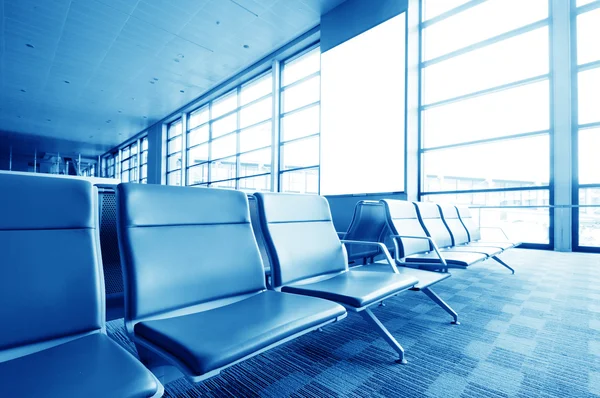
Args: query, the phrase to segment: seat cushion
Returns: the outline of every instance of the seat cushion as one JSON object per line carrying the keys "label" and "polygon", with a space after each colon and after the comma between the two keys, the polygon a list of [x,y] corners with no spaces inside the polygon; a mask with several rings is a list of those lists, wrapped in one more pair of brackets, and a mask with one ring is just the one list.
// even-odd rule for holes
{"label": "seat cushion", "polygon": [[150,397],[157,393],[159,385],[150,372],[134,357],[105,335],[97,333],[32,354],[5,362],[0,363],[0,395],[6,397]]}
{"label": "seat cushion", "polygon": [[328,279],[313,283],[289,285],[283,287],[282,291],[322,298],[338,302],[353,307],[358,308],[366,306],[390,295],[410,288],[417,284],[418,280],[414,277],[391,273],[373,272],[366,272],[351,270],[334,276]]}
{"label": "seat cushion", "polygon": [[232,304],[206,311],[170,318],[137,323],[134,328],[135,335],[183,363],[192,374],[199,376],[232,363],[268,346],[298,333],[345,315],[345,308],[329,301],[272,291],[265,291]]}
{"label": "seat cushion", "polygon": [[490,257],[500,254],[503,251],[502,248],[497,247],[481,246],[477,245],[477,246],[460,245],[458,246],[454,246],[446,249],[449,253],[450,251],[455,252],[472,252],[484,254]]}
{"label": "seat cushion", "polygon": [[489,241],[491,242],[485,241],[481,241],[477,242],[472,242],[468,243],[468,245],[473,246],[486,246],[499,247],[503,249],[504,250],[512,248],[517,246],[521,244],[519,243],[515,243],[507,241]]}
{"label": "seat cushion", "polygon": [[[407,277],[415,277],[419,282],[414,286],[414,290],[424,289],[450,277],[451,273],[445,273],[430,271],[402,266],[397,266],[400,275]],[[371,264],[359,266],[353,268],[354,271],[364,271],[385,272],[389,273],[392,272],[391,268],[385,259]]]}
{"label": "seat cushion", "polygon": [[[449,265],[456,265],[465,267],[486,259],[487,257],[485,254],[469,252],[464,252],[456,251],[456,252],[441,250],[443,256]],[[435,252],[430,252],[428,253],[416,254],[405,258],[406,262],[417,263],[433,263],[438,257]]]}

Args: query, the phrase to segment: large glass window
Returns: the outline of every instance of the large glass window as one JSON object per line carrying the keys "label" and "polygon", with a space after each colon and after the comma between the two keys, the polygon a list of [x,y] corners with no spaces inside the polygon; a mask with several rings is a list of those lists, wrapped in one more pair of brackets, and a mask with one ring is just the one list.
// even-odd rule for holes
{"label": "large glass window", "polygon": [[182,167],[182,141],[183,137],[182,130],[182,123],[181,119],[179,119],[168,125],[167,132],[167,162],[166,166],[167,176],[167,185],[175,185],[177,186],[182,185],[181,171]]}
{"label": "large glass window", "polygon": [[320,51],[318,47],[284,62],[282,66],[282,86],[280,91],[281,103],[282,108],[280,118],[281,131],[280,136],[280,192],[319,193],[319,160],[320,146],[319,142],[320,126]]}
{"label": "large glass window", "polygon": [[584,9],[576,9],[576,23],[577,45],[576,55],[577,67],[577,113],[578,129],[577,136],[578,148],[576,181],[577,181],[579,211],[575,213],[577,217],[578,229],[577,246],[600,248],[600,163],[598,153],[600,146],[600,47],[598,45],[598,38],[600,34],[600,1],[586,1],[578,0],[576,6],[590,5]]}
{"label": "large glass window", "polygon": [[550,244],[550,213],[547,207],[549,203],[550,157],[550,109],[548,0],[490,0],[479,2],[423,0],[424,14],[422,33],[422,89],[421,124],[422,200],[478,206],[482,222],[505,227],[513,239],[529,243]]}
{"label": "large glass window", "polygon": [[273,102],[273,82],[272,73],[268,72],[244,84],[190,113],[187,136],[187,184],[193,186],[197,185],[252,190],[271,190],[271,153]]}

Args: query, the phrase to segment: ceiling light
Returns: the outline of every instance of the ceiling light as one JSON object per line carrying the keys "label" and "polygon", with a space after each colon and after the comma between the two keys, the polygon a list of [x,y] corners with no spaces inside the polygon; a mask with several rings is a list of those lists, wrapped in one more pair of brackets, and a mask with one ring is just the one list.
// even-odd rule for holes
{"label": "ceiling light", "polygon": [[246,44],[245,45],[244,43],[243,48],[248,49],[250,46]]}
{"label": "ceiling light", "polygon": [[35,48],[34,45],[33,45],[29,43],[27,43],[26,46],[30,48]]}
{"label": "ceiling light", "polygon": [[27,91],[24,89],[19,90],[24,93]]}
{"label": "ceiling light", "polygon": [[66,80],[64,80],[64,83],[69,84],[70,84],[70,81]]}
{"label": "ceiling light", "polygon": [[185,91],[184,90],[180,90],[180,93],[184,93]]}

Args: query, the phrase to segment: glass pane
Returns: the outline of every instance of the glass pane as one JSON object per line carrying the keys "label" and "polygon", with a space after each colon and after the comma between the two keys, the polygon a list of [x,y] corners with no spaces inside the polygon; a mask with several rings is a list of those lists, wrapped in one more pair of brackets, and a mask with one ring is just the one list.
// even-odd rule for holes
{"label": "glass pane", "polygon": [[141,155],[142,157],[141,164],[147,164],[148,158],[148,153],[149,152],[145,151],[144,152],[143,151]]}
{"label": "glass pane", "polygon": [[[548,207],[539,208],[472,208],[471,212],[477,224],[483,227],[499,227],[507,234],[509,240],[530,243],[548,244],[550,219]],[[423,201],[438,203],[448,203],[457,205],[482,206],[545,206],[549,205],[549,190],[532,190],[459,194],[429,195],[422,196]],[[482,239],[490,241],[497,240],[505,240],[500,231],[491,229],[482,229]]]}
{"label": "glass pane", "polygon": [[255,191],[271,191],[271,175],[269,174],[267,175],[259,176],[248,178],[244,178],[239,180],[239,189],[241,190],[254,192]]}
{"label": "glass pane", "polygon": [[187,171],[188,175],[188,185],[193,185],[206,182],[208,181],[208,163],[207,163],[197,166],[190,167]]}
{"label": "glass pane", "polygon": [[167,171],[171,171],[173,170],[180,169],[181,167],[181,152],[176,154],[168,157],[167,164]]}
{"label": "glass pane", "polygon": [[131,154],[133,155],[137,155],[138,149],[137,142],[133,143],[132,143],[130,147],[131,149]]}
{"label": "glass pane", "polygon": [[471,0],[423,0],[423,9],[424,21],[428,20],[444,13],[461,5],[466,3]]}
{"label": "glass pane", "polygon": [[312,106],[314,107],[307,108],[284,117],[281,119],[282,141],[286,141],[314,134],[319,133],[320,129],[320,109],[319,105]]}
{"label": "glass pane", "polygon": [[168,142],[168,153],[169,155],[174,153],[175,152],[180,152],[182,147],[182,138],[183,137],[179,136],[178,137]]}
{"label": "glass pane", "polygon": [[141,142],[142,150],[143,151],[147,151],[148,149],[148,137],[144,137]]}
{"label": "glass pane", "polygon": [[182,134],[182,125],[181,120],[179,120],[169,125],[168,130],[168,137],[169,139],[174,137],[175,136]]}
{"label": "glass pane", "polygon": [[236,138],[237,134],[232,134],[216,140],[211,141],[211,159],[217,159],[236,154],[236,148],[237,142]]}
{"label": "glass pane", "polygon": [[240,127],[243,128],[271,118],[273,113],[273,107],[272,96],[267,98],[249,106],[244,108],[240,111]]}
{"label": "glass pane", "polygon": [[271,144],[272,138],[272,124],[270,120],[268,122],[249,128],[240,132],[240,152],[244,152],[272,145]]}
{"label": "glass pane", "polygon": [[181,184],[181,172],[179,169],[178,171],[172,172],[167,174],[167,185],[180,186]]}
{"label": "glass pane", "polygon": [[188,131],[200,125],[208,122],[209,118],[209,106],[205,106],[201,108],[190,113],[188,121]]}
{"label": "glass pane", "polygon": [[424,110],[422,114],[422,129],[424,137],[424,148],[447,145],[530,132],[545,130],[550,128],[550,115],[549,82],[545,81],[517,87]]}
{"label": "glass pane", "polygon": [[589,70],[583,71],[578,74],[578,120],[579,124],[591,123],[600,121],[600,68],[597,68]]}
{"label": "glass pane", "polygon": [[280,174],[280,192],[286,192],[308,194],[318,194],[319,176],[317,167],[313,169],[306,169],[287,172]]}
{"label": "glass pane", "polygon": [[320,76],[316,76],[312,78],[283,91],[282,96],[283,108],[283,112],[288,112],[303,106],[319,101],[320,97]]}
{"label": "glass pane", "polygon": [[211,114],[212,120],[220,116],[232,111],[237,108],[237,93],[234,89],[234,91],[224,96],[223,97],[212,102],[212,107]]}
{"label": "glass pane", "polygon": [[[424,41],[423,45],[424,53],[424,60],[429,60],[476,43],[481,42],[498,35],[521,27],[548,17],[548,0],[489,0],[482,3],[432,25],[423,30]],[[519,12],[515,12],[518,8]]]}
{"label": "glass pane", "polygon": [[210,187],[215,188],[224,188],[235,189],[235,180],[229,180],[227,181],[222,181],[214,182],[210,184]]}
{"label": "glass pane", "polygon": [[129,172],[127,171],[121,173],[121,181],[122,183],[126,183],[130,181],[129,178]]}
{"label": "glass pane", "polygon": [[237,177],[236,176],[236,157],[235,156],[216,161],[210,163],[211,181],[225,180]]}
{"label": "glass pane", "polygon": [[583,64],[595,61],[600,59],[600,47],[598,44],[598,38],[600,38],[600,8],[581,14],[577,18],[577,60],[578,64]]}
{"label": "glass pane", "polygon": [[239,176],[241,177],[250,176],[258,174],[271,173],[271,148],[261,150],[255,151],[240,155],[240,169]]}
{"label": "glass pane", "polygon": [[129,169],[130,168],[130,164],[129,159],[122,162],[121,170],[122,169],[124,171]]}
{"label": "glass pane", "polygon": [[432,151],[423,153],[424,181],[424,191],[447,191],[535,186],[547,185],[549,181],[549,166],[550,162],[549,141],[549,135],[545,134],[539,136],[499,141]]}
{"label": "glass pane", "polygon": [[188,151],[188,156],[187,161],[189,166],[206,162],[209,160],[208,153],[208,143],[200,145],[193,148]]}
{"label": "glass pane", "polygon": [[319,137],[315,136],[310,138],[291,142],[281,146],[281,158],[282,170],[285,170],[304,167],[314,166],[319,164]]}
{"label": "glass pane", "polygon": [[140,168],[141,179],[146,179],[147,177],[147,165],[142,165]]}
{"label": "glass pane", "polygon": [[131,157],[130,162],[130,167],[133,168],[137,167],[137,155],[135,155]]}
{"label": "glass pane", "polygon": [[130,156],[130,147],[128,146],[124,148],[123,147],[122,154],[122,158],[125,159],[129,158]]}
{"label": "glass pane", "polygon": [[470,52],[430,66],[423,69],[424,83],[424,104],[428,104],[521,80],[541,75],[548,73],[549,68],[548,41],[548,28],[544,27]]}
{"label": "glass pane", "polygon": [[579,246],[600,247],[600,188],[583,188],[579,190],[579,205],[595,205],[598,207],[583,207],[579,208]]}
{"label": "glass pane", "polygon": [[272,74],[270,73],[265,76],[247,84],[242,86],[240,95],[241,105],[244,105],[264,96],[272,92],[273,87]]}
{"label": "glass pane", "polygon": [[600,157],[599,153],[600,149],[600,128],[596,128],[592,129],[579,130],[578,146],[579,146],[578,166],[579,182],[581,184],[595,184],[600,183]]}
{"label": "glass pane", "polygon": [[137,182],[137,168],[134,168],[129,171],[130,181],[135,182]]}
{"label": "glass pane", "polygon": [[288,62],[284,63],[283,69],[282,86],[286,86],[307,76],[320,70],[320,49],[316,48],[298,58]]}
{"label": "glass pane", "polygon": [[213,122],[212,127],[212,137],[213,139],[231,132],[237,129],[237,113],[228,116],[224,118],[217,121]]}
{"label": "glass pane", "polygon": [[188,141],[187,143],[188,147],[194,146],[208,141],[209,139],[209,126],[210,125],[206,124],[201,127],[197,128],[193,130],[188,133]]}

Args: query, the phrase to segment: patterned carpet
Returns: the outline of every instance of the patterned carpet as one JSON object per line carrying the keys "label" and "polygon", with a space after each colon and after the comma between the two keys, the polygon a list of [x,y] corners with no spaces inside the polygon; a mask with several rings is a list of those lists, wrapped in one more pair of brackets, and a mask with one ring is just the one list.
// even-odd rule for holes
{"label": "patterned carpet", "polygon": [[[375,307],[374,312],[404,347],[409,363],[404,365],[395,364],[396,355],[359,315],[351,314],[343,321],[279,347],[226,370],[216,377],[195,385],[181,378],[165,386],[165,397],[229,396],[300,397],[543,397],[585,397],[600,396],[600,255],[526,250],[515,249],[500,256],[517,270],[515,275],[491,260],[466,270],[452,270],[453,276],[433,289],[459,312],[461,325],[452,326],[450,317],[421,293],[408,292],[388,301],[386,307]],[[108,323],[108,334],[133,353],[134,348],[125,335],[122,319]]]}

